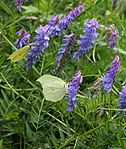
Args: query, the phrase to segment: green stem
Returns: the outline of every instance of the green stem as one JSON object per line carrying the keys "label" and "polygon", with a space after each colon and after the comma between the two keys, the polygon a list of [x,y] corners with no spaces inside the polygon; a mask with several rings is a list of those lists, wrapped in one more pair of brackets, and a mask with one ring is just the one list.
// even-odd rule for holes
{"label": "green stem", "polygon": [[38,132],[40,120],[41,115],[42,111],[45,98],[43,98],[42,102],[41,100],[41,104],[37,118],[37,120],[35,128],[36,129],[35,134],[36,140],[35,138],[36,142],[34,144],[34,148],[35,148],[37,141]]}
{"label": "green stem", "polygon": [[[37,88],[31,88],[27,89],[13,89],[16,91],[28,91],[37,90]],[[9,88],[0,84],[0,87],[7,90],[11,90],[11,88]]]}
{"label": "green stem", "polygon": [[19,72],[20,76],[25,80],[33,87],[35,88],[35,85],[23,75],[22,75],[20,71]]}
{"label": "green stem", "polygon": [[22,135],[20,133],[20,149],[22,149]]}
{"label": "green stem", "polygon": [[[77,97],[86,98],[91,99],[91,98],[83,95],[77,94]],[[79,92],[80,92],[80,91],[79,90]]]}
{"label": "green stem", "polygon": [[15,51],[17,51],[17,49],[8,39],[4,34],[2,34],[5,40],[12,46]]}
{"label": "green stem", "polygon": [[[56,117],[45,111],[42,112],[44,112],[51,117],[63,125],[63,126],[67,127],[67,125],[58,119]],[[71,128],[69,129],[73,132],[74,132],[76,131]]]}
{"label": "green stem", "polygon": [[41,67],[40,73],[42,76],[44,65],[45,59],[45,55],[44,54],[43,59]]}
{"label": "green stem", "polygon": [[93,60],[96,64],[95,52],[96,46],[95,44],[93,51]]}
{"label": "green stem", "polygon": [[126,109],[119,109],[107,108],[101,108],[99,109],[110,111],[126,111]]}
{"label": "green stem", "polygon": [[1,75],[4,80],[12,91],[17,95],[19,96],[28,103],[31,104],[23,95],[21,95],[11,86],[2,73],[1,74]]}
{"label": "green stem", "polygon": [[65,141],[67,142],[63,144],[59,149],[63,149],[67,144],[70,144],[70,142],[75,140],[78,139],[78,140],[85,136],[86,136],[94,131],[108,123],[112,122],[113,119],[114,121],[115,116],[112,117],[112,118],[104,123],[103,123],[100,125],[96,127],[95,128],[88,131],[80,135],[72,136],[69,140]]}
{"label": "green stem", "polygon": [[33,69],[40,78],[41,75],[37,69],[36,70],[35,66],[32,67]]}
{"label": "green stem", "polygon": [[74,149],[76,149],[77,144],[78,140],[78,137],[75,142],[75,144],[73,148]]}

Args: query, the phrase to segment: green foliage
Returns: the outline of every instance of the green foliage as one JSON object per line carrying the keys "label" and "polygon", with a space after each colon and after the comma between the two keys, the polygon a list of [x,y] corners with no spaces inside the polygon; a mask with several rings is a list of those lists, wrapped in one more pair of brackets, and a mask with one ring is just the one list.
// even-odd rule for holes
{"label": "green foliage", "polygon": [[[125,114],[118,114],[118,105],[119,93],[126,80],[126,70],[125,72],[126,64],[126,18],[125,14],[126,10],[125,8],[126,0],[120,0],[112,9],[112,0],[50,0],[29,0],[29,2],[22,7],[22,13],[18,12],[15,6],[15,0],[1,0],[0,3],[0,149],[48,149],[46,148],[55,149],[65,149],[69,148],[74,149],[126,149],[126,118]],[[97,18],[100,24],[107,26],[111,24],[115,24],[119,31],[119,39],[116,48],[113,50],[109,49],[106,43],[106,31],[104,28],[99,30],[100,36],[93,49],[87,53],[88,54],[76,62],[71,62],[72,53],[70,58],[66,62],[63,68],[58,72],[57,76],[66,82],[69,82],[75,72],[81,70],[84,78],[84,82],[81,86],[78,96],[78,106],[73,113],[66,112],[67,104],[65,97],[60,101],[55,103],[44,99],[41,86],[36,80],[44,75],[53,75],[53,71],[56,66],[55,60],[63,37],[58,37],[51,41],[49,48],[46,50],[45,54],[41,55],[40,61],[36,63],[30,71],[25,68],[25,60],[20,58],[20,61],[12,64],[8,58],[14,52],[15,48],[13,44],[17,37],[15,32],[22,28],[29,30],[31,37],[31,43],[35,35],[34,31],[38,26],[47,24],[51,16],[58,15],[60,18],[69,13],[69,12],[80,3],[85,4],[85,10],[83,14],[75,20],[73,24],[67,29],[66,33],[74,32],[77,36],[77,39],[79,39],[84,27],[83,22],[88,19]],[[113,58],[117,55],[119,55],[121,60],[121,67],[117,76],[112,92],[107,95],[102,89],[96,90],[94,88],[95,81],[105,74]],[[49,92],[47,87],[46,95]],[[78,47],[75,47],[75,52],[76,51]]]}

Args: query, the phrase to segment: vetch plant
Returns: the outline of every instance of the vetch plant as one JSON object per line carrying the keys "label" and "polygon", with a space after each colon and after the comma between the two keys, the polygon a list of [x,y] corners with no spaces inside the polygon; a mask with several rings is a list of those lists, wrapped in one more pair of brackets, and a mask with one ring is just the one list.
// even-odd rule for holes
{"label": "vetch plant", "polygon": [[98,33],[96,32],[98,28],[98,22],[97,20],[93,18],[92,20],[88,21],[86,19],[85,24],[84,35],[81,35],[80,38],[82,39],[78,40],[79,48],[77,52],[75,52],[73,57],[72,60],[75,61],[81,57],[92,48],[98,36]]}
{"label": "vetch plant", "polygon": [[66,35],[64,36],[62,42],[64,43],[60,45],[62,46],[61,47],[58,52],[58,57],[56,59],[57,65],[56,70],[57,70],[63,66],[66,60],[70,55],[72,50],[73,50],[74,44],[76,41],[76,35],[74,34],[69,34],[71,35]]}
{"label": "vetch plant", "polygon": [[30,67],[34,64],[35,60],[39,60],[40,58],[40,53],[44,53],[44,52],[47,48],[49,45],[50,36],[49,38],[50,33],[49,26],[47,25],[43,26],[41,26],[37,29],[35,31],[37,35],[36,36],[34,39],[35,41],[31,46],[31,48],[28,54],[28,57],[26,61],[26,67],[28,68],[32,68]]}
{"label": "vetch plant", "polygon": [[114,24],[112,26],[111,24],[108,28],[108,32],[109,30],[108,35],[108,43],[109,47],[113,49],[116,45],[119,34],[118,30],[117,29]]}
{"label": "vetch plant", "polygon": [[[121,97],[118,101],[120,105],[119,106],[120,109],[126,109],[126,84],[122,87],[122,92],[121,90],[120,94]],[[121,110],[118,112],[125,113],[126,113],[126,111],[122,110]]]}
{"label": "vetch plant", "polygon": [[34,64],[35,60],[39,60],[40,58],[40,53],[44,53],[44,51],[48,48],[49,44],[49,42],[50,38],[54,38],[55,36],[59,36],[61,32],[65,31],[65,30],[72,22],[73,21],[83,12],[83,5],[80,5],[73,10],[66,16],[59,21],[57,25],[56,24],[58,20],[58,17],[57,16],[53,16],[50,20],[48,24],[44,26],[40,26],[35,32],[37,33],[36,37],[34,38],[35,42],[31,45],[31,49],[29,53],[28,52],[28,57],[26,61],[26,67],[28,68],[32,68],[30,67]]}
{"label": "vetch plant", "polygon": [[[21,12],[21,7],[23,4],[23,0],[16,0],[15,5],[16,5],[19,12]],[[29,0],[26,0],[26,4],[28,1]]]}
{"label": "vetch plant", "polygon": [[102,84],[105,91],[108,93],[112,90],[112,86],[115,81],[115,78],[118,71],[120,67],[120,60],[118,55],[116,58],[115,56],[115,58],[112,63],[112,64],[107,72],[107,73],[103,78]]}
{"label": "vetch plant", "polygon": [[[125,98],[126,90],[126,85],[122,86],[122,91],[120,90],[122,82],[125,82],[125,73],[126,55],[125,48],[126,44],[125,39],[126,22],[125,13],[120,12],[121,4],[113,10],[111,5],[113,0],[104,1],[80,1],[84,4],[79,5],[79,1],[47,0],[29,0],[29,6],[23,6],[28,0],[18,0],[18,7],[20,11],[24,8],[25,12],[21,13],[12,8],[15,1],[0,0],[0,5],[0,55],[0,121],[1,123],[0,128],[1,132],[0,139],[0,148],[7,149],[11,148],[16,149],[22,148],[27,149],[52,148],[60,148],[64,149],[69,148],[79,149],[92,148],[125,148],[125,124],[126,120],[125,115],[119,113],[126,113],[126,102]],[[104,69],[108,64],[106,59],[113,59],[112,63],[104,75],[102,75]],[[115,48],[119,34],[121,39],[118,43],[118,48]],[[8,55],[13,52],[9,57],[12,63],[7,60]],[[85,57],[89,54],[89,60]],[[120,31],[117,31],[116,24]],[[15,30],[18,31],[16,37]],[[105,50],[110,48],[115,50]],[[67,10],[73,10],[67,13]],[[12,46],[14,51],[10,50]],[[120,72],[117,76],[117,74],[120,68]],[[120,67],[120,60],[121,62],[121,70]]]}
{"label": "vetch plant", "polygon": [[68,106],[67,110],[68,112],[72,112],[77,106],[77,97],[78,91],[80,87],[81,82],[82,84],[83,78],[81,72],[82,71],[78,71],[73,77],[69,85],[68,90],[68,96],[67,100],[68,102]]}
{"label": "vetch plant", "polygon": [[14,42],[14,44],[17,48],[18,49],[19,49],[30,44],[30,36],[29,32],[28,32],[24,29],[22,29],[17,32],[16,33],[18,36],[17,40]]}
{"label": "vetch plant", "polygon": [[79,6],[75,8],[66,16],[65,16],[60,20],[59,21],[57,25],[56,25],[54,30],[52,34],[52,37],[59,36],[61,35],[61,32],[64,32],[68,26],[72,24],[72,20],[73,21],[84,11],[84,7],[81,3]]}
{"label": "vetch plant", "polygon": [[55,16],[51,17],[51,18],[48,24],[49,26],[49,30],[53,32],[55,29],[55,27],[59,20],[59,17],[58,16]]}

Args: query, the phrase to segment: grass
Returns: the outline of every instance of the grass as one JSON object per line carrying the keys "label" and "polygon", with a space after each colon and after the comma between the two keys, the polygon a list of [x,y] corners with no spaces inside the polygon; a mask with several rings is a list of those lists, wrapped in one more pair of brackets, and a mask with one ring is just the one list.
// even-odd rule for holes
{"label": "grass", "polygon": [[[48,148],[53,149],[119,149],[126,149],[126,134],[125,130],[126,126],[126,119],[125,114],[118,114],[118,108],[119,104],[118,101],[120,97],[119,94],[126,79],[126,70],[125,72],[126,64],[126,41],[125,43],[126,35],[125,33],[126,29],[126,24],[125,7],[126,1],[122,0],[113,10],[111,0],[95,0],[77,1],[65,0],[67,1],[59,0],[35,0],[37,1],[30,0],[23,8],[21,13],[18,12],[15,6],[15,1],[1,0],[0,5],[0,124],[0,149],[44,149]],[[95,18],[99,21],[99,24],[106,26],[111,24],[115,24],[119,31],[119,38],[115,50],[109,49],[106,43],[106,31],[99,28],[99,33],[100,35],[93,49],[88,52],[86,56],[82,57],[78,62],[71,62],[71,58],[68,58],[65,65],[57,75],[65,81],[69,82],[74,74],[79,70],[81,70],[84,78],[83,84],[81,85],[78,96],[78,107],[71,113],[66,112],[67,102],[65,98],[58,102],[54,103],[44,99],[41,85],[36,80],[41,76],[47,74],[53,75],[53,71],[56,66],[55,60],[62,40],[62,36],[54,38],[50,43],[49,47],[43,56],[42,54],[40,61],[36,62],[31,70],[27,70],[25,66],[25,59],[22,60],[16,63],[11,63],[8,57],[13,53],[15,48],[13,44],[17,38],[16,33],[19,29],[24,28],[30,32],[31,36],[31,43],[35,35],[35,29],[39,27],[40,24],[43,25],[47,24],[51,16],[56,15],[61,17],[66,15],[66,14],[80,3],[85,4],[85,10],[80,17],[77,18],[71,26],[69,26],[65,33],[66,34],[73,32],[77,35],[78,40],[83,31],[84,26],[83,24],[84,20]],[[116,81],[111,92],[107,94],[106,92],[101,89],[97,91],[93,90],[93,85],[96,80],[105,74],[113,59],[116,55],[120,55],[121,67],[117,76]],[[78,49],[75,46],[75,51]],[[71,57],[72,57],[74,52],[72,52]]]}

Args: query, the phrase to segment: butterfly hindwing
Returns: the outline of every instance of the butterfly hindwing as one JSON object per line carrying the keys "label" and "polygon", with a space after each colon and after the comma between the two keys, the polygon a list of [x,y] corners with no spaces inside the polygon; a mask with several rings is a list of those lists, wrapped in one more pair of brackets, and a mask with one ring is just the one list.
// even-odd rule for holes
{"label": "butterfly hindwing", "polygon": [[39,81],[41,84],[43,88],[43,94],[46,99],[46,100],[50,100],[51,101],[56,102],[60,100],[64,97],[66,91],[65,90],[65,85],[66,83],[61,79],[57,77],[49,75],[45,75],[41,77],[36,81]]}

